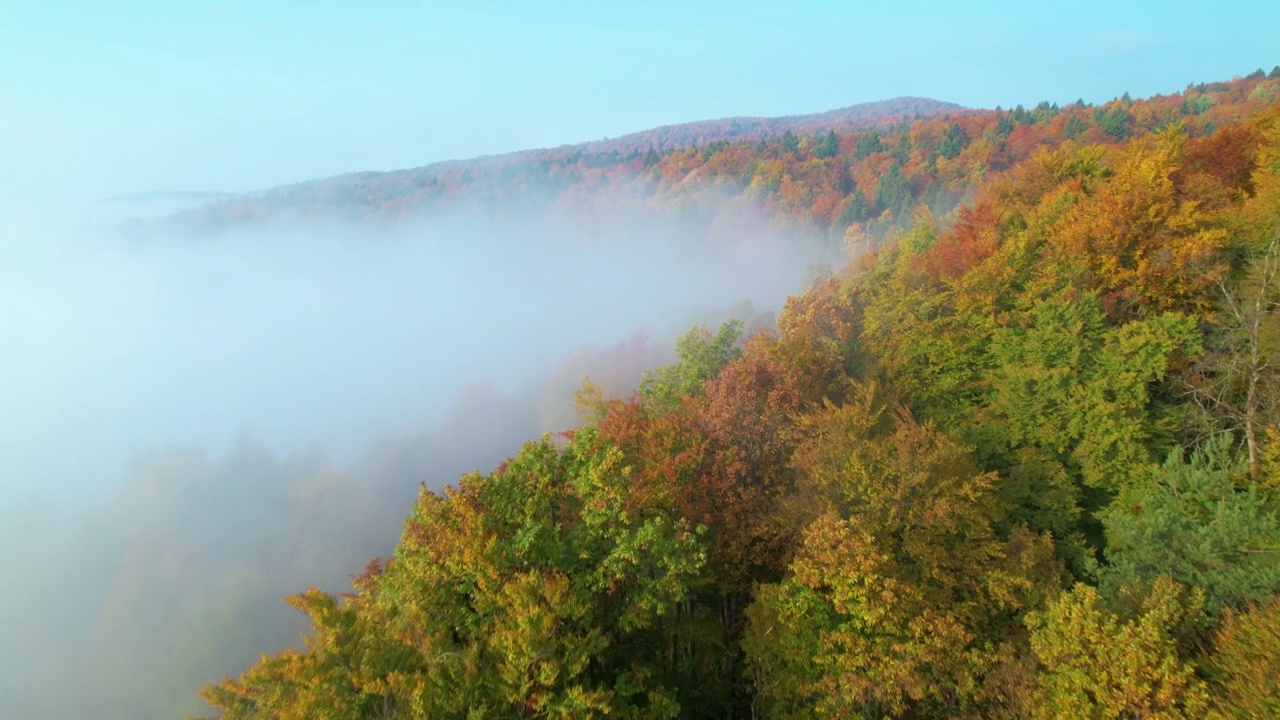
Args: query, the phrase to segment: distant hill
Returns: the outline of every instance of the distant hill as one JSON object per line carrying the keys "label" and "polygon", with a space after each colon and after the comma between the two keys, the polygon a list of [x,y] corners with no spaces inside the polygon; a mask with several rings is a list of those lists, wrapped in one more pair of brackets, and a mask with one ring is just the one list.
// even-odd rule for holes
{"label": "distant hill", "polygon": [[609,139],[467,159],[455,159],[403,170],[355,172],[277,187],[236,197],[210,197],[216,204],[181,214],[181,222],[189,226],[209,229],[262,220],[294,210],[309,215],[369,215],[370,206],[384,207],[413,196],[423,200],[416,205],[429,205],[440,195],[435,188],[486,182],[489,192],[459,193],[481,201],[526,194],[531,184],[553,195],[581,178],[578,171],[627,166],[638,171],[652,165],[656,159],[678,150],[737,142],[759,141],[791,133],[796,136],[824,131],[846,133],[858,130],[881,129],[941,115],[973,111],[954,103],[918,97],[899,97],[817,113],[780,117],[734,117],[664,126]]}
{"label": "distant hill", "polygon": [[1137,100],[1126,95],[1101,105],[1040,103],[1032,108],[977,110],[932,100],[904,98],[817,114],[780,118],[733,118],[662,127],[609,140],[440,163],[407,170],[357,173],[285,186],[204,206],[175,216],[181,226],[201,233],[289,218],[391,225],[458,212],[505,221],[549,220],[604,239],[629,228],[673,221],[684,235],[696,236],[711,228],[759,224],[760,218],[784,226],[788,237],[815,232],[831,243],[874,241],[911,224],[920,213],[940,218],[952,211],[993,175],[1004,173],[1038,154],[1069,144],[1117,145],[1162,128],[1179,128],[1191,138],[1209,135],[1277,101],[1280,79],[1257,73],[1230,81],[1189,85],[1183,92]]}

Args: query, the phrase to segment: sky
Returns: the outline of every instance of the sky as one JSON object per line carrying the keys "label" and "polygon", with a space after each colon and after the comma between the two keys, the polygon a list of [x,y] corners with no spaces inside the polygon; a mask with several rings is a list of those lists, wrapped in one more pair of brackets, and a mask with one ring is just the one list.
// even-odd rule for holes
{"label": "sky", "polygon": [[1102,102],[1128,91],[1137,96],[1181,91],[1188,83],[1226,79],[1280,63],[1280,3],[1268,2],[848,2],[581,2],[576,0],[364,3],[224,0],[196,3],[117,1],[3,0],[0,11],[0,212],[14,213],[50,198],[86,200],[142,191],[246,191],[351,171],[398,169],[440,160],[601,139],[660,125],[735,115],[768,116],[814,112],[903,95],[927,96],[975,107],[1074,101]]}

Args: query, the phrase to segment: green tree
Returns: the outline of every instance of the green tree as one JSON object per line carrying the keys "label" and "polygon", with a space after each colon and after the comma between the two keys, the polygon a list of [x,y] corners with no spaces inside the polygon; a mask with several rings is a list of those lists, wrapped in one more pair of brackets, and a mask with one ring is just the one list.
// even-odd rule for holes
{"label": "green tree", "polygon": [[1129,134],[1128,124],[1129,120],[1128,113],[1122,105],[1116,104],[1109,110],[1100,108],[1095,110],[1095,121],[1104,132],[1117,140],[1124,140]]}
{"label": "green tree", "polygon": [[621,454],[587,428],[560,452],[550,440],[530,444],[492,475],[470,475],[440,496],[424,490],[393,558],[381,572],[360,582],[358,595],[345,603],[314,590],[293,601],[314,619],[307,650],[266,658],[242,677],[208,689],[206,696],[227,720],[265,717],[346,719],[420,717],[602,717],[669,718],[678,715],[680,688],[659,679],[672,671],[677,609],[702,571],[703,553],[694,532],[654,495],[645,506],[630,502],[631,471]]}
{"label": "green tree", "polygon": [[905,165],[909,163],[913,145],[910,134],[909,129],[904,127],[900,133],[892,153],[893,157],[898,164]]}
{"label": "green tree", "polygon": [[1150,385],[1163,378],[1171,362],[1200,348],[1194,322],[1190,318],[1168,313],[1116,327],[1107,327],[1097,296],[1070,291],[1034,302],[1024,315],[996,333],[991,344],[996,366],[990,380],[993,393],[988,409],[989,427],[1013,447],[1030,446],[1039,448],[1071,470],[1085,485],[1112,493],[1144,476],[1152,461],[1150,446],[1155,428],[1151,411]]}
{"label": "green tree", "polygon": [[1103,515],[1107,538],[1106,565],[1099,572],[1100,589],[1110,596],[1118,596],[1122,588],[1150,584],[1163,575],[1205,592],[1207,612],[1217,616],[1225,608],[1265,601],[1280,591],[1280,524],[1273,501],[1252,482],[1238,483],[1236,479],[1247,469],[1244,463],[1234,455],[1230,437],[1224,434],[1213,438],[1187,460],[1180,449],[1174,450],[1152,479],[1124,491]]}
{"label": "green tree", "polygon": [[799,152],[799,138],[789,129],[785,130],[780,139],[779,145],[783,154],[793,154]]}
{"label": "green tree", "polygon": [[1087,128],[1087,124],[1078,114],[1072,113],[1064,123],[1062,131],[1063,135],[1068,138],[1075,138],[1082,134]]}
{"label": "green tree", "polygon": [[813,144],[813,156],[819,158],[826,158],[835,157],[839,151],[839,143],[838,138],[834,131],[829,131]]}
{"label": "green tree", "polygon": [[855,159],[861,160],[875,153],[883,151],[884,147],[879,133],[873,130],[859,136],[855,145],[854,155]]}
{"label": "green tree", "polygon": [[969,139],[967,135],[958,123],[952,123],[948,130],[947,134],[939,141],[937,148],[940,154],[947,159],[953,159],[959,155],[968,143]]}
{"label": "green tree", "polygon": [[889,210],[893,215],[894,219],[901,222],[908,217],[912,207],[914,198],[910,187],[903,172],[901,165],[895,162],[879,180],[873,199],[874,206],[880,211]]}
{"label": "green tree", "polygon": [[1199,623],[1202,599],[1196,591],[1189,591],[1163,577],[1143,601],[1135,617],[1125,618],[1106,609],[1096,589],[1080,584],[1041,612],[1029,615],[1030,644],[1041,666],[1032,717],[1059,720],[1141,718],[1186,719],[1211,717],[1210,696],[1206,684],[1197,677],[1194,666],[1179,655],[1178,633],[1182,627]]}
{"label": "green tree", "polygon": [[722,324],[713,336],[707,328],[695,326],[677,340],[677,363],[645,373],[638,393],[647,406],[656,409],[671,408],[679,404],[684,397],[702,395],[704,384],[715,377],[734,358],[740,355],[741,351],[737,344],[743,330],[743,322],[736,320],[731,320]]}
{"label": "green tree", "polygon": [[860,188],[854,185],[841,209],[833,221],[832,229],[842,232],[852,224],[866,221],[871,216],[872,210]]}

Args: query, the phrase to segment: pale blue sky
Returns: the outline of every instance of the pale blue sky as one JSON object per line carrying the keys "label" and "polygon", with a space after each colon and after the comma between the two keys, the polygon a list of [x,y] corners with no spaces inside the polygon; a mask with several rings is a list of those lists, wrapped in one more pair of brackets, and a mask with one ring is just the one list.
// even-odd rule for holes
{"label": "pale blue sky", "polygon": [[408,167],[442,159],[598,139],[659,125],[724,116],[795,114],[909,94],[986,107],[1039,101],[1106,100],[1128,90],[1136,96],[1178,91],[1190,82],[1224,79],[1280,63],[1280,2],[1187,2],[835,3],[683,2],[611,3],[544,0],[540,2],[187,2],[4,0],[0,5],[0,190],[10,201],[49,193],[91,197],[146,190],[245,190],[354,170]]}

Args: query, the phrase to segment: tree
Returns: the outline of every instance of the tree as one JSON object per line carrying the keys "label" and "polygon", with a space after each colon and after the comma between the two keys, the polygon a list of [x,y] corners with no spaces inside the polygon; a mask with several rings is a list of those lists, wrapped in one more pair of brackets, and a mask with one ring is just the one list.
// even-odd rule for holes
{"label": "tree", "polygon": [[973,705],[991,634],[1017,612],[1038,605],[1057,585],[1058,571],[1048,539],[1018,530],[1005,542],[994,532],[993,519],[1003,511],[994,491],[995,475],[978,471],[962,447],[900,410],[888,415],[877,407],[874,388],[863,387],[843,406],[831,405],[805,423],[807,441],[797,450],[794,462],[801,476],[803,505],[817,516],[805,531],[787,579],[761,588],[749,613],[750,624],[743,646],[755,670],[759,700],[771,716],[937,716]]}
{"label": "tree", "polygon": [[1065,137],[1070,138],[1075,138],[1082,134],[1087,128],[1087,124],[1078,114],[1072,113],[1067,119],[1063,126],[1062,132]]}
{"label": "tree", "polygon": [[424,489],[392,561],[357,584],[358,594],[344,602],[314,590],[293,601],[312,617],[314,630],[305,652],[290,651],[265,659],[242,677],[208,689],[205,697],[230,720],[265,717],[349,719],[419,717],[675,717],[681,688],[658,679],[670,671],[677,629],[674,612],[701,571],[703,554],[695,533],[655,496],[648,505],[629,504],[630,470],[621,453],[584,429],[560,452],[549,439],[527,445],[517,456],[489,476],[471,475],[439,496]]}
{"label": "tree", "polygon": [[871,216],[872,208],[867,202],[865,196],[858,187],[854,185],[845,202],[836,216],[832,224],[832,228],[842,233],[846,228],[855,223],[865,222]]}
{"label": "tree", "polygon": [[896,162],[901,165],[906,165],[910,160],[910,154],[913,148],[913,144],[911,138],[908,128],[904,127],[899,135],[892,154]]}
{"label": "tree", "polygon": [[1242,433],[1248,454],[1248,472],[1254,479],[1258,476],[1261,428],[1280,410],[1280,374],[1276,371],[1280,353],[1280,341],[1277,311],[1280,307],[1280,234],[1276,234],[1262,251],[1248,260],[1245,276],[1240,283],[1232,283],[1221,272],[1210,275],[1219,290],[1222,311],[1213,349],[1199,365],[1199,375],[1191,381],[1191,396],[1213,415],[1223,418],[1230,429]]}
{"label": "tree", "polygon": [[872,154],[883,151],[884,147],[881,141],[880,134],[876,131],[872,130],[859,136],[855,145],[854,155],[855,159],[860,160],[864,159]]}
{"label": "tree", "polygon": [[799,139],[789,128],[782,134],[779,145],[783,154],[793,154],[799,152]]}
{"label": "tree", "polygon": [[906,219],[913,203],[913,195],[900,164],[894,163],[884,175],[880,177],[874,196],[873,204],[880,211],[889,210],[893,215],[894,219],[900,222]]}
{"label": "tree", "polygon": [[1204,592],[1206,612],[1216,617],[1226,609],[1266,600],[1280,592],[1280,525],[1274,501],[1252,483],[1238,484],[1235,477],[1246,468],[1233,455],[1230,437],[1224,434],[1211,439],[1185,461],[1181,449],[1175,449],[1151,480],[1126,490],[1103,515],[1107,538],[1106,565],[1098,573],[1100,589],[1110,597],[1117,597],[1125,587],[1149,585],[1162,575]]}
{"label": "tree", "polygon": [[959,155],[968,143],[968,136],[958,123],[952,123],[947,133],[938,143],[938,150],[942,156],[948,159],[953,159]]}
{"label": "tree", "polygon": [[1217,684],[1221,689],[1221,708],[1232,717],[1247,718],[1267,718],[1280,717],[1280,684],[1275,681],[1280,675],[1280,596],[1242,611],[1228,611],[1215,638],[1215,651],[1210,660]]}
{"label": "tree", "polygon": [[1015,317],[991,339],[995,365],[989,380],[992,393],[987,407],[981,413],[996,438],[1012,447],[1036,447],[1071,471],[1084,485],[1113,493],[1144,476],[1152,461],[1149,445],[1153,431],[1149,385],[1161,379],[1176,356],[1192,353],[1199,348],[1193,320],[1170,313],[1108,329],[1096,297],[1065,290],[1061,296],[1037,300],[1023,317]]}
{"label": "tree", "polygon": [[1210,695],[1206,684],[1197,677],[1194,666],[1179,655],[1178,632],[1184,625],[1197,623],[1202,599],[1166,578],[1158,581],[1133,618],[1121,617],[1105,608],[1096,589],[1082,584],[1028,619],[1031,646],[1041,666],[1032,717],[1057,720],[1131,718],[1189,719],[1210,717]]}
{"label": "tree", "polygon": [[1109,110],[1101,108],[1095,110],[1095,121],[1102,130],[1116,140],[1123,140],[1129,135],[1128,127],[1129,117],[1128,113],[1122,105],[1116,104]]}
{"label": "tree", "polygon": [[835,157],[839,151],[839,141],[834,131],[829,131],[813,145],[813,155],[817,158],[826,158]]}
{"label": "tree", "polygon": [[677,340],[677,363],[651,371],[646,371],[639,390],[640,396],[648,406],[657,409],[675,407],[684,397],[702,394],[704,383],[716,376],[740,351],[736,344],[743,330],[743,322],[736,320],[730,320],[722,324],[713,336],[706,328],[695,326]]}

